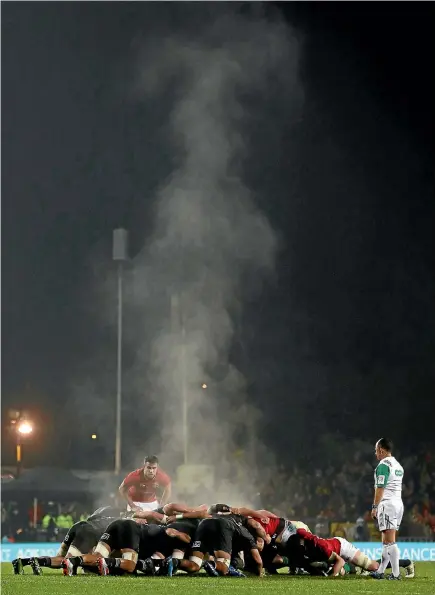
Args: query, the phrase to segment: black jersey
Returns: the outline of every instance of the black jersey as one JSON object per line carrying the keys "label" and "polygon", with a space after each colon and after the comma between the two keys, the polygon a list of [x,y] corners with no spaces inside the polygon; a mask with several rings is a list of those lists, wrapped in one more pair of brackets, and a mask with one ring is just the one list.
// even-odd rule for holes
{"label": "black jersey", "polygon": [[247,527],[248,522],[248,518],[241,515],[230,513],[232,514],[221,514],[217,513],[212,515],[212,518],[214,518],[225,521],[228,527],[231,527],[235,532],[239,531],[240,527]]}
{"label": "black jersey", "polygon": [[229,554],[233,551],[233,546],[237,551],[254,549],[257,547],[254,539],[246,527],[247,519],[239,515],[213,515],[212,518],[205,519],[200,522],[194,538],[192,549],[205,553],[213,551],[223,551]]}
{"label": "black jersey", "polygon": [[102,534],[108,526],[112,522],[119,519],[121,512],[120,510],[110,506],[101,507],[95,511],[88,517],[87,522],[94,528],[97,533]]}

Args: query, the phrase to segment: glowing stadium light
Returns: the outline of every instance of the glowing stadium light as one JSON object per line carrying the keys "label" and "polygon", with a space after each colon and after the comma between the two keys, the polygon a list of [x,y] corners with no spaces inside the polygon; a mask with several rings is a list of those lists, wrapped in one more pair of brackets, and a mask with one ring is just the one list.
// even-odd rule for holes
{"label": "glowing stadium light", "polygon": [[205,383],[204,382],[201,386],[202,389],[207,389],[207,384]]}
{"label": "glowing stadium light", "polygon": [[93,440],[97,439],[97,435],[96,434],[92,434],[91,437],[92,441]]}
{"label": "glowing stadium light", "polygon": [[28,421],[22,421],[18,422],[17,428],[17,432],[22,435],[28,435],[32,433],[33,432],[33,428],[32,424]]}

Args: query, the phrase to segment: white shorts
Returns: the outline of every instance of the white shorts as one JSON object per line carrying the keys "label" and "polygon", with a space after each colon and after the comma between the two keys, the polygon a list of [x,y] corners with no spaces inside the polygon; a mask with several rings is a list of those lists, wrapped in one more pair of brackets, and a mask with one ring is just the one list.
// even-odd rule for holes
{"label": "white shorts", "polygon": [[[159,502],[156,500],[152,502],[134,502],[135,506],[139,507],[141,510],[146,511],[151,511],[155,510],[160,507],[159,506]],[[127,510],[131,512],[131,507],[127,505]]]}
{"label": "white shorts", "polygon": [[346,561],[351,561],[355,556],[359,550],[351,543],[347,540],[344,538],[340,537],[336,537],[336,539],[340,541],[341,545],[340,552],[340,556]]}
{"label": "white shorts", "polygon": [[296,521],[292,520],[291,522],[296,528],[297,529],[304,529],[308,532],[311,533],[311,531],[307,525],[301,521]]}
{"label": "white shorts", "polygon": [[391,529],[397,531],[400,527],[404,511],[403,502],[400,500],[384,500],[378,506],[377,515],[379,531],[383,531]]}

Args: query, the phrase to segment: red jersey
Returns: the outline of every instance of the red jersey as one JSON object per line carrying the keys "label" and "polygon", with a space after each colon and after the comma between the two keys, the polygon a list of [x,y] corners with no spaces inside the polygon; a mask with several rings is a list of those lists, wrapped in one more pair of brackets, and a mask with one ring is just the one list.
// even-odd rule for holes
{"label": "red jersey", "polygon": [[128,489],[128,494],[133,502],[141,502],[148,503],[158,500],[156,490],[163,489],[169,485],[171,481],[169,476],[158,468],[155,477],[151,479],[145,478],[142,467],[127,475],[123,483]]}
{"label": "red jersey", "polygon": [[341,544],[339,540],[335,538],[325,539],[319,537],[303,529],[298,529],[296,534],[304,539],[307,553],[311,561],[320,561],[329,560],[333,552],[340,555],[341,548]]}
{"label": "red jersey", "polygon": [[256,520],[261,524],[267,535],[274,536],[277,530],[280,523],[283,519],[279,518],[269,518],[267,523],[262,522],[262,520],[258,519],[254,519]]}

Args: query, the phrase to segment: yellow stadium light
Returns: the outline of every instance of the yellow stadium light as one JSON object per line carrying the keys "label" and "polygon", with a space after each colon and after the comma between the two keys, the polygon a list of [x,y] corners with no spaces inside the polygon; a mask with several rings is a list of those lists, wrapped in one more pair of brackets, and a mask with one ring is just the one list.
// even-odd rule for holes
{"label": "yellow stadium light", "polygon": [[207,385],[208,384],[204,383],[201,385],[202,389],[207,389]]}
{"label": "yellow stadium light", "polygon": [[33,431],[33,427],[31,423],[27,421],[21,421],[17,426],[17,432],[23,435],[28,435],[32,433]]}
{"label": "yellow stadium light", "polygon": [[91,437],[93,440],[97,439],[97,435],[96,434],[92,434]]}

